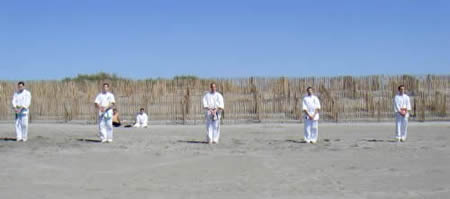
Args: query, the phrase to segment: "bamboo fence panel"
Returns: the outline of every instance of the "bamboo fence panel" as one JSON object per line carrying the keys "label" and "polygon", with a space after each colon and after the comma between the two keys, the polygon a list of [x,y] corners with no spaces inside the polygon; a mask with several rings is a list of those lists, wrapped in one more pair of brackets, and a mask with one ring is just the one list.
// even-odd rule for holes
{"label": "bamboo fence panel", "polygon": [[[307,87],[311,85],[322,102],[321,119],[325,121],[340,122],[373,121],[393,121],[392,100],[397,91],[398,85],[405,84],[413,107],[411,120],[424,121],[448,121],[450,117],[450,75],[431,75],[419,76],[401,75],[397,76],[375,75],[359,77],[348,76],[289,78],[285,77],[273,78],[254,77],[244,78],[192,79],[180,79],[93,81],[34,81],[26,82],[27,89],[32,93],[31,120],[62,121],[85,121],[96,122],[97,116],[93,103],[104,82],[109,82],[111,86],[111,92],[115,93],[117,107],[122,119],[133,120],[140,107],[145,108],[151,121],[182,124],[199,124],[204,122],[204,114],[201,101],[211,82],[215,81],[219,91],[223,94],[225,101],[224,123],[260,122],[296,122],[301,121],[302,110],[301,103]],[[0,81],[0,120],[12,120],[14,116],[11,106],[11,100],[15,87],[16,82]]]}

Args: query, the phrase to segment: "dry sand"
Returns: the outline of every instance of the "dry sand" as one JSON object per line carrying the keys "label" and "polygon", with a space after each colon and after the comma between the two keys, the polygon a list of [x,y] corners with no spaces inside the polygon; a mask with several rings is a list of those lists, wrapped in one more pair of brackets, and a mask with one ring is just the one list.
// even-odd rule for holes
{"label": "dry sand", "polygon": [[59,199],[70,198],[244,198],[326,198],[334,199],[371,198],[450,199],[450,123],[409,123],[409,140],[405,143],[392,142],[394,128],[393,123],[353,124],[320,124],[319,143],[315,145],[298,142],[302,139],[303,126],[299,124],[223,125],[222,130],[221,142],[217,145],[204,144],[204,126],[152,126],[147,129],[114,129],[115,143],[107,144],[98,143],[96,135],[97,128],[93,125],[53,124],[31,124],[28,143],[17,143],[9,139],[15,137],[13,124],[0,124],[0,199],[19,198]]}

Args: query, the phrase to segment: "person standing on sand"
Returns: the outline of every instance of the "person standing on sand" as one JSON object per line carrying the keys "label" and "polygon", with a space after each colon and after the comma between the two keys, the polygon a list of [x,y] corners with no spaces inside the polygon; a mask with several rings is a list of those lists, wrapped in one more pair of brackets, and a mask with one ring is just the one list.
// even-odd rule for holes
{"label": "person standing on sand", "polygon": [[318,98],[314,94],[313,96],[313,91],[312,87],[308,87],[307,90],[307,95],[303,97],[302,109],[305,115],[304,120],[304,138],[307,143],[311,143],[313,144],[317,142],[318,138],[318,128],[319,112],[321,108],[320,102]]}
{"label": "person standing on sand", "polygon": [[401,141],[402,142],[406,141],[407,133],[407,127],[408,123],[409,111],[411,111],[411,107],[410,100],[409,96],[405,94],[405,86],[401,84],[398,88],[398,93],[394,98],[393,103],[394,107],[394,111],[396,119],[396,133],[395,137],[397,141]]}
{"label": "person standing on sand", "polygon": [[210,92],[207,92],[204,96],[202,102],[203,100],[203,106],[205,110],[206,123],[207,135],[207,142],[210,144],[215,144],[219,142],[220,132],[220,125],[221,113],[224,109],[224,101],[223,97],[220,93],[216,91],[216,84],[211,82],[210,87]]}
{"label": "person standing on sand", "polygon": [[15,113],[15,122],[16,134],[17,138],[16,140],[17,142],[21,141],[26,142],[28,138],[28,131],[29,111],[29,107],[31,103],[31,93],[27,90],[25,88],[25,83],[23,82],[18,82],[17,86],[17,90],[14,94],[13,96],[12,103],[13,109]]}
{"label": "person standing on sand", "polygon": [[98,109],[99,113],[99,136],[101,140],[102,143],[107,142],[112,142],[113,140],[113,126],[112,122],[113,110],[115,103],[115,99],[113,94],[109,92],[109,86],[108,82],[103,84],[102,92],[98,94],[95,100],[95,107]]}

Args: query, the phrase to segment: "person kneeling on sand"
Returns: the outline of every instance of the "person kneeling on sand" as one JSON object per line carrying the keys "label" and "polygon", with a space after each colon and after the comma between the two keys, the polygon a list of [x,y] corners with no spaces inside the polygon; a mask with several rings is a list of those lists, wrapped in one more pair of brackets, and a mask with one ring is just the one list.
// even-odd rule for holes
{"label": "person kneeling on sand", "polygon": [[134,126],[134,127],[138,128],[142,127],[143,128],[147,128],[148,122],[148,116],[144,111],[146,110],[143,108],[141,108],[139,113],[137,114],[136,118],[136,122]]}

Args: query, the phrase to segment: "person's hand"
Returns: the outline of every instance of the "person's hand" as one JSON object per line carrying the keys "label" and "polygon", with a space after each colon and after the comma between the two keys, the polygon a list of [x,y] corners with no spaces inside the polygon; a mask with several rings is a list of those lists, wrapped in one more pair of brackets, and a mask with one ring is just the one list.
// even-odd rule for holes
{"label": "person's hand", "polygon": [[307,115],[307,119],[312,120],[313,119],[312,116],[308,113]]}
{"label": "person's hand", "polygon": [[402,116],[406,116],[407,112],[406,109],[402,109],[401,108],[400,113]]}

